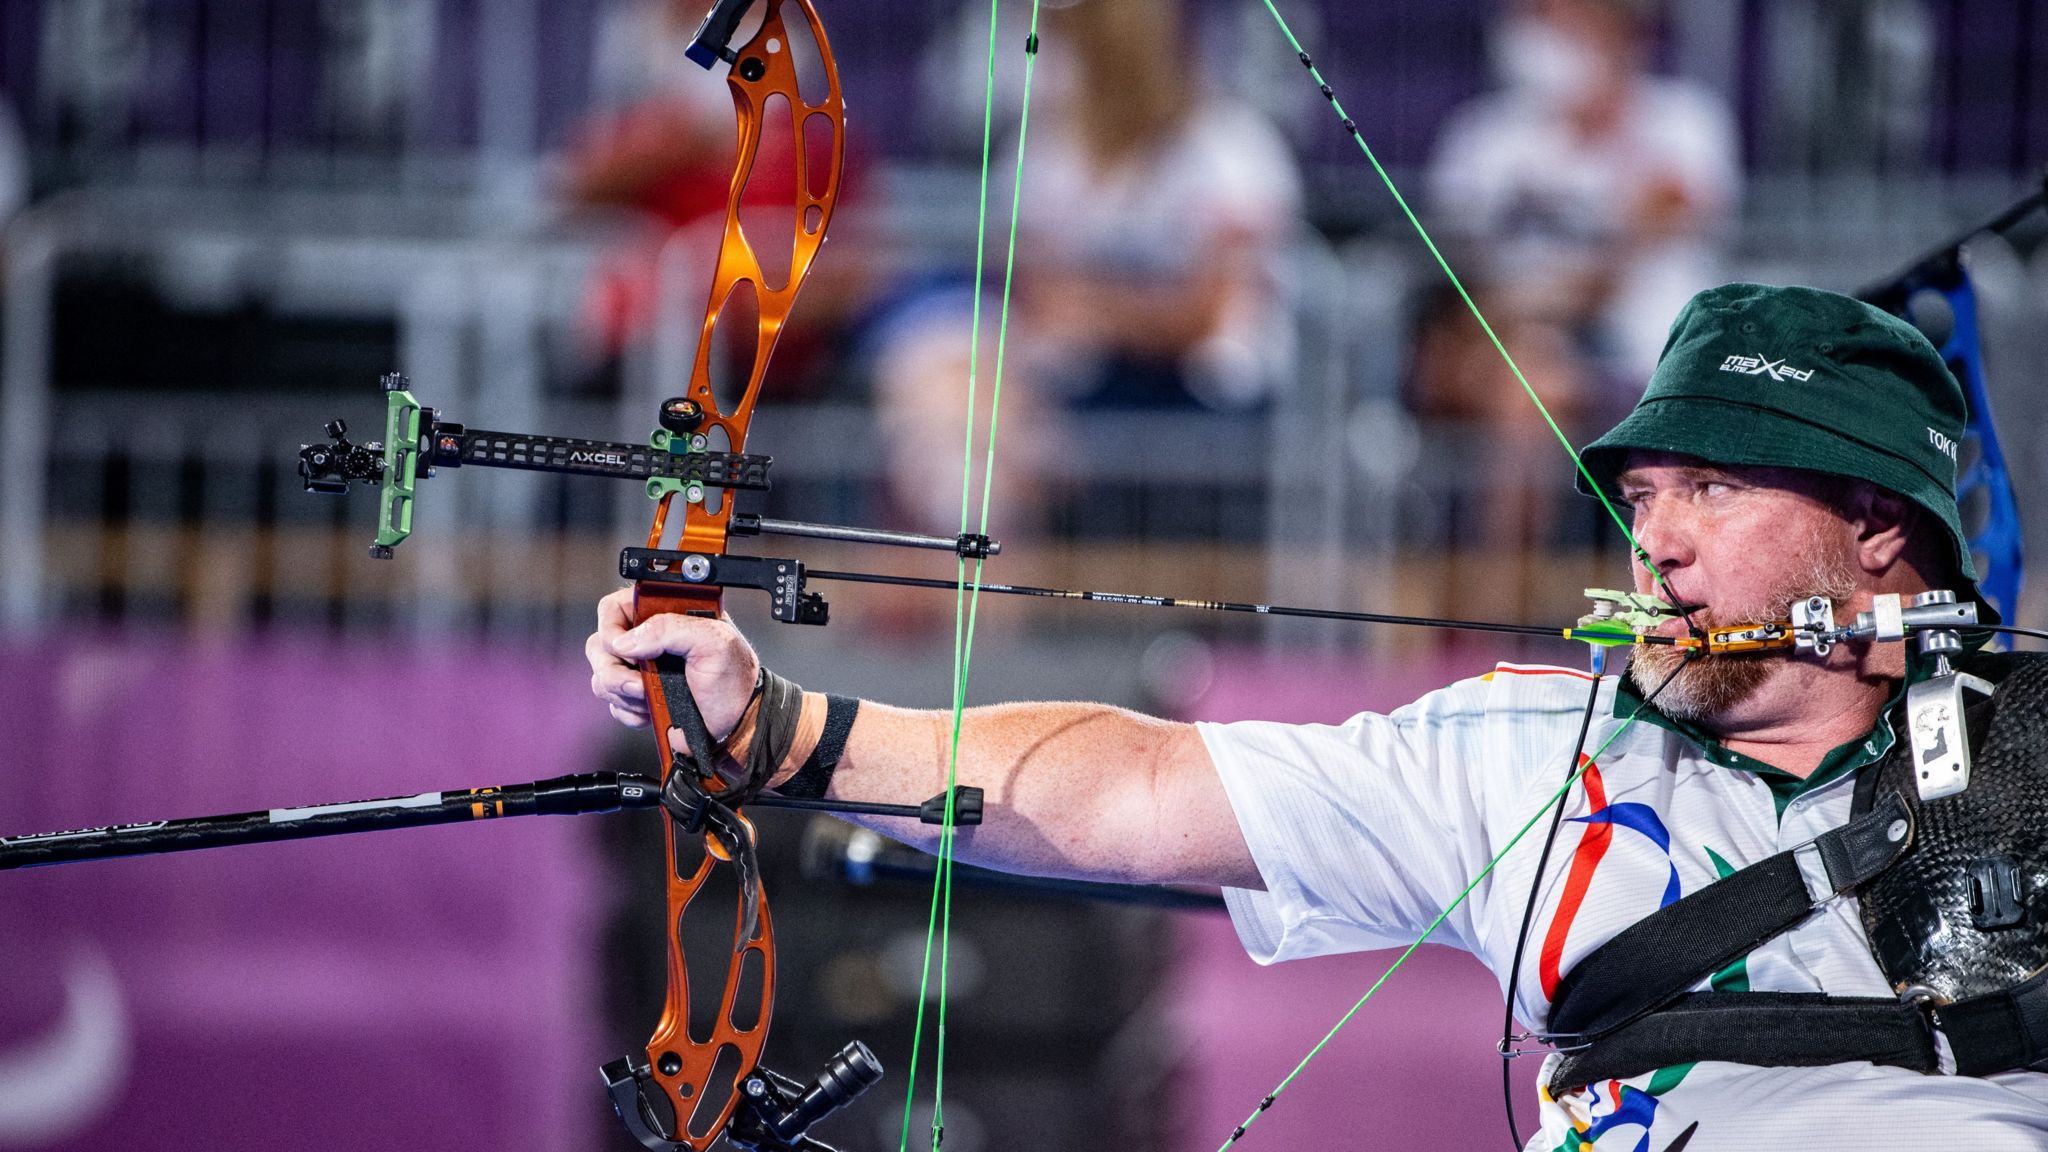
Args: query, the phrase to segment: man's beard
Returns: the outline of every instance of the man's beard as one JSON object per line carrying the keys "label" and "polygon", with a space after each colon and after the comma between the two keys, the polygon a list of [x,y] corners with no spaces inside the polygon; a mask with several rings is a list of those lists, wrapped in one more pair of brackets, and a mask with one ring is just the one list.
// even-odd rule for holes
{"label": "man's beard", "polygon": [[[1771,676],[1772,662],[1784,659],[1784,652],[1770,650],[1702,655],[1688,659],[1688,650],[1666,645],[1638,645],[1626,670],[1635,689],[1646,697],[1654,693],[1654,705],[1668,717],[1689,722],[1711,721],[1750,699]],[[1856,573],[1844,551],[1816,529],[1800,549],[1802,575],[1766,600],[1756,612],[1708,607],[1690,613],[1691,621],[1702,630],[1786,621],[1794,603],[1817,596],[1838,605],[1856,592]]]}

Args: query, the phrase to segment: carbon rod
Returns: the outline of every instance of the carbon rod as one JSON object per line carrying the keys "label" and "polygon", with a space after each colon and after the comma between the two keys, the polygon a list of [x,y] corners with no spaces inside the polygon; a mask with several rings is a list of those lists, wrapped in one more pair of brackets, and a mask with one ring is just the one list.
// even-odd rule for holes
{"label": "carbon rod", "polygon": [[[959,536],[939,536],[895,530],[794,521],[752,516],[735,516],[731,529],[734,534],[767,534],[960,553],[963,547]],[[993,556],[1001,553],[1001,542],[987,541],[986,555]]]}
{"label": "carbon rod", "polygon": [[[829,821],[817,821],[805,833],[802,855],[802,873],[809,879],[831,878],[865,888],[879,881],[930,882],[940,862],[921,850],[893,842],[870,830]],[[1060,898],[1194,911],[1223,911],[1224,899],[1215,891],[1176,886],[1116,883],[1014,874],[963,863],[951,864],[957,883]]]}
{"label": "carbon rod", "polygon": [[[105,826],[67,831],[0,836],[0,870],[370,832],[527,815],[578,815],[661,807],[661,790],[654,779],[629,773],[597,772],[562,776],[528,783],[347,802]],[[942,821],[947,799],[945,792],[919,805],[800,799],[765,793],[747,802],[748,806],[903,818],[935,823]],[[953,793],[957,823],[978,825],[982,816],[980,789],[962,786]]]}
{"label": "carbon rod", "polygon": [[[845,815],[870,815],[919,820],[926,823],[942,823],[946,794],[942,793],[921,805],[789,797],[770,792],[765,792],[745,802],[745,808],[775,808]],[[975,825],[981,822],[981,789],[966,786],[955,786],[956,824]]]}
{"label": "carbon rod", "polygon": [[70,831],[0,837],[0,870],[91,860],[340,835],[525,815],[576,815],[658,805],[659,793],[646,778],[603,772],[563,776],[522,784],[171,820],[114,825]]}

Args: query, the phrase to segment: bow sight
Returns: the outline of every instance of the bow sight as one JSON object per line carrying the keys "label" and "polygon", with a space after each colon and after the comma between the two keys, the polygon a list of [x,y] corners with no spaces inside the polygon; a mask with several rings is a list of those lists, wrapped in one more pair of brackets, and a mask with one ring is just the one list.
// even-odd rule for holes
{"label": "bow sight", "polygon": [[439,468],[465,465],[643,480],[652,499],[677,491],[691,504],[702,504],[708,487],[742,490],[767,490],[770,457],[709,451],[705,437],[695,431],[705,420],[700,405],[680,397],[662,403],[658,428],[646,445],[466,428],[463,424],[438,419],[436,409],[422,407],[407,389],[404,375],[390,372],[380,379],[388,401],[384,440],[359,446],[349,441],[344,421],[330,421],[325,429],[333,443],[301,446],[299,471],[308,492],[345,494],[353,481],[380,486],[380,521],[370,555],[385,560],[411,534],[412,508],[418,480],[434,476]]}
{"label": "bow sight", "polygon": [[[645,444],[477,429],[439,418],[437,410],[422,406],[408,389],[405,376],[394,372],[381,378],[387,404],[384,440],[360,444],[348,440],[346,422],[336,419],[325,426],[330,443],[302,445],[298,469],[307,492],[345,494],[355,482],[379,487],[379,517],[370,556],[387,560],[411,533],[417,485],[443,468],[474,466],[644,481],[650,500],[674,494],[690,505],[703,505],[709,489],[768,491],[770,456],[713,451],[700,431],[706,414],[696,401],[673,397],[660,406],[658,426]],[[807,573],[800,561],[647,547],[623,549],[618,573],[628,580],[759,590],[770,594],[773,618],[782,623],[827,624],[830,609],[822,596],[806,591]],[[735,512],[727,529],[734,535],[775,534],[951,552],[972,560],[1000,554],[1000,543],[978,533],[944,537],[879,529],[779,520]]]}

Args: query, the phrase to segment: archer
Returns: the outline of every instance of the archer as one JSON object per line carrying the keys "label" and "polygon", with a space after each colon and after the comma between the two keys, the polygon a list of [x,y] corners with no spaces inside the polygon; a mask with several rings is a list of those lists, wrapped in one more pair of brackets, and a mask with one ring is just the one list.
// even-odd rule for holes
{"label": "archer", "polygon": [[[1510,1009],[1560,1049],[1545,1059],[1540,1148],[1589,1147],[1609,1128],[1642,1125],[1655,1148],[1862,1148],[1922,1142],[1985,1148],[2048,1140],[2048,1080],[2022,1070],[2048,1055],[2048,976],[2048,934],[2025,903],[2048,849],[2024,787],[2048,754],[2022,734],[2039,721],[2048,671],[2036,657],[1977,655],[1976,575],[1956,504],[1954,443],[1967,418],[1963,391],[1935,348],[1909,324],[1857,300],[1811,289],[1728,285],[1691,300],[1635,411],[1583,452],[1582,485],[1626,505],[1638,550],[1637,592],[1663,598],[1623,675],[1510,665],[1343,725],[1179,724],[1089,703],[1011,704],[967,710],[958,736],[960,776],[987,791],[985,822],[959,834],[960,860],[1042,876],[1221,887],[1245,947],[1262,962],[1402,944],[1430,934],[1476,954],[1510,988]],[[675,655],[740,787],[816,797],[917,799],[947,777],[951,716],[802,691],[762,669],[746,639],[726,621],[661,614],[630,627],[626,593],[606,598],[587,646],[595,692],[625,725],[649,723],[639,661]],[[936,830],[875,822],[884,831],[930,851]],[[1560,797],[1550,839],[1521,836]]]}

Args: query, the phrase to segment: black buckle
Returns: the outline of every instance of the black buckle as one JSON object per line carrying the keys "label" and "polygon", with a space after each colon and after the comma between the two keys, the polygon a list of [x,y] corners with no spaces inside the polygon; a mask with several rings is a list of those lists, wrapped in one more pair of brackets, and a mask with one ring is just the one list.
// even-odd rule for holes
{"label": "black buckle", "polygon": [[[1510,1036],[1505,1036],[1496,1042],[1496,1051],[1505,1061],[1531,1055],[1547,1055],[1552,1052],[1563,1053],[1574,1053],[1590,1049],[1594,1042],[1593,1037],[1579,1033],[1549,1033],[1537,1031],[1532,1031]],[[1545,1048],[1520,1048],[1511,1046],[1531,1041],[1549,1046]]]}

